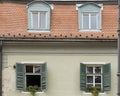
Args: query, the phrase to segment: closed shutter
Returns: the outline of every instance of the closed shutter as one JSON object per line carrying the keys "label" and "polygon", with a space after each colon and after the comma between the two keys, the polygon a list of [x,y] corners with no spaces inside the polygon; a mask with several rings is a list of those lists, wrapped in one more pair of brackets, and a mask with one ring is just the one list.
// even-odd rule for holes
{"label": "closed shutter", "polygon": [[46,90],[47,88],[47,81],[46,72],[46,68],[47,64],[45,63],[40,65],[42,66],[40,67],[41,69],[41,90]]}
{"label": "closed shutter", "polygon": [[25,88],[25,80],[24,82],[25,75],[24,77],[25,73],[25,65],[23,64],[17,63],[16,66],[16,88],[19,90],[24,90]]}
{"label": "closed shutter", "polygon": [[80,88],[82,91],[86,91],[86,65],[81,63],[80,64]]}
{"label": "closed shutter", "polygon": [[106,91],[110,91],[111,87],[111,68],[110,64],[107,64],[103,65],[103,90]]}

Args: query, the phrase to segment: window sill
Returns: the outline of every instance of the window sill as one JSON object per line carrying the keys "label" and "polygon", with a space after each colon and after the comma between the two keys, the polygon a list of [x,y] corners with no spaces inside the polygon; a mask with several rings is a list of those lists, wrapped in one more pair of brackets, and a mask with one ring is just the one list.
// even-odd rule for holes
{"label": "window sill", "polygon": [[[30,94],[30,92],[21,91],[21,93],[28,94]],[[43,94],[45,92],[43,91],[41,92],[36,92],[36,94]]]}
{"label": "window sill", "polygon": [[[88,92],[83,92],[83,94],[88,94],[89,95],[93,93]],[[103,92],[98,93],[101,95],[107,94],[106,93],[106,92],[101,93]]]}
{"label": "window sill", "polygon": [[51,31],[47,30],[28,30],[28,32],[35,33],[47,33]]}
{"label": "window sill", "polygon": [[101,32],[101,30],[79,30],[79,32]]}

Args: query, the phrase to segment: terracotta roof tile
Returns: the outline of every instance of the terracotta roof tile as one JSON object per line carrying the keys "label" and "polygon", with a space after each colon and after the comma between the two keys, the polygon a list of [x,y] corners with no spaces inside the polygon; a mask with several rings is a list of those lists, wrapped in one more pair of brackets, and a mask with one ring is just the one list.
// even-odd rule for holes
{"label": "terracotta roof tile", "polygon": [[92,39],[117,39],[118,35],[117,36],[118,20],[118,6],[116,5],[104,5],[102,13],[102,31],[100,32],[79,32],[78,29],[78,12],[75,7],[75,5],[54,5],[54,10],[52,10],[51,19],[51,28],[50,32],[46,33],[40,33],[28,32],[27,27],[27,9],[25,4],[7,3],[2,3],[4,4],[0,4],[1,8],[0,9],[0,37],[3,38],[26,38],[39,39],[43,38],[42,39],[58,38],[66,39],[64,38],[71,39],[83,39],[87,38]]}

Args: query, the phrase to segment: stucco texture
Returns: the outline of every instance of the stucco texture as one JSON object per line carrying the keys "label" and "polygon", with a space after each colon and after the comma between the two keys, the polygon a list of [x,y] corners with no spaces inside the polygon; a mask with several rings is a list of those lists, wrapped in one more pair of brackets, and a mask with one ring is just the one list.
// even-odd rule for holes
{"label": "stucco texture", "polygon": [[[6,59],[6,63],[5,63],[5,60],[2,61],[4,62],[3,64],[3,96],[30,96],[30,94],[25,92],[21,92],[22,91],[16,90],[16,70],[13,67],[16,64],[16,62],[41,62],[41,61],[44,61],[47,62],[47,82],[48,82],[48,88],[47,91],[43,92],[43,93],[37,93],[36,95],[38,96],[93,96],[91,94],[88,94],[80,90],[80,64],[81,62],[97,62],[100,63],[100,62],[104,62],[104,63],[111,63],[111,91],[108,91],[108,92],[102,93],[100,94],[100,96],[116,96],[116,93],[117,93],[117,76],[116,76],[117,70],[117,54],[116,54],[116,48],[115,47],[111,47],[109,46],[109,49],[108,48],[103,48],[99,46],[99,48],[96,46],[93,47],[93,49],[91,47],[84,48],[85,47],[85,45],[84,46],[80,43],[80,44],[76,44],[71,46],[71,48],[69,48],[70,46],[69,44],[66,44],[66,45],[62,44],[61,45],[43,45],[41,44],[39,47],[38,45],[34,46],[31,48],[26,45],[23,47],[23,46],[15,46],[15,45],[12,45],[12,46],[6,46],[3,51],[4,55],[7,59]],[[80,44],[81,44],[82,46],[80,47]],[[5,49],[7,48],[8,50]],[[24,49],[24,51],[22,51]]]}

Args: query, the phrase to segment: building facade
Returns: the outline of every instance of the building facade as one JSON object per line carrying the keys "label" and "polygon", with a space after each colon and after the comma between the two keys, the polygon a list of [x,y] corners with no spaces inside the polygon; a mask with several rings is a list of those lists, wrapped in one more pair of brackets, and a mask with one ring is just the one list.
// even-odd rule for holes
{"label": "building facade", "polygon": [[80,0],[76,1],[66,0],[67,1],[61,0],[58,1],[54,0],[41,1],[39,0],[34,1],[28,0],[6,0],[0,2],[1,9],[0,10],[0,33],[1,47],[0,56],[1,62],[0,66],[1,70],[0,72],[1,76],[0,89],[1,96],[32,96],[28,90],[29,86],[37,86],[38,90],[36,93],[36,96],[93,96],[90,92],[89,88],[94,87],[99,88],[100,92],[100,96],[116,96],[117,94],[117,56],[117,43],[118,15],[118,11],[117,0]]}

